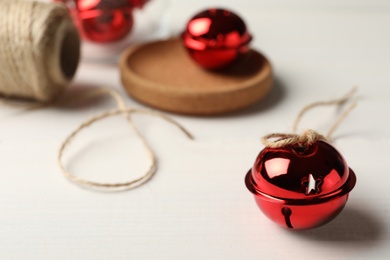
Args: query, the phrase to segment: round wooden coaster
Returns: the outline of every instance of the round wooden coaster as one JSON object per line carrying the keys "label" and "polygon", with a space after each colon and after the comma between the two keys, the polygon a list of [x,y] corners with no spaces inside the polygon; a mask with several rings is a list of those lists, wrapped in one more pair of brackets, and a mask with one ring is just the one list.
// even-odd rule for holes
{"label": "round wooden coaster", "polygon": [[264,97],[272,87],[272,68],[267,59],[255,50],[251,50],[245,58],[223,70],[217,71],[209,71],[198,66],[187,54],[179,39],[173,39],[164,41],[155,42],[129,48],[121,57],[120,65],[121,77],[123,84],[129,95],[142,102],[156,108],[172,112],[197,115],[209,115],[229,112],[249,106]]}

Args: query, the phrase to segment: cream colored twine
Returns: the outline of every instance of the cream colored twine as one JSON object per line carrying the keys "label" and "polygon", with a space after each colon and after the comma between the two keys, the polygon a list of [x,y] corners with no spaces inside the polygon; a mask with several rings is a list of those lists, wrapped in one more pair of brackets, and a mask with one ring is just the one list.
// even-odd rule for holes
{"label": "cream colored twine", "polygon": [[[6,98],[15,97],[45,102],[51,101],[61,93],[73,77],[76,71],[80,55],[80,41],[77,30],[74,25],[68,11],[63,5],[19,0],[0,0],[0,95]],[[12,106],[10,102],[2,101],[7,105]]]}
{"label": "cream colored twine", "polygon": [[[63,5],[57,4],[18,0],[0,0],[0,102],[5,106],[28,109],[28,110],[60,105],[87,99],[95,96],[108,95],[116,100],[118,109],[100,114],[82,123],[62,144],[58,153],[58,164],[64,176],[78,185],[107,190],[122,190],[135,188],[149,180],[157,170],[157,160],[154,153],[131,119],[131,114],[136,113],[146,114],[158,117],[178,127],[188,138],[193,139],[192,135],[178,123],[166,115],[150,110],[129,108],[120,94],[112,89],[104,88],[92,90],[80,95],[60,99],[60,94],[70,82],[76,72],[80,54],[80,41],[78,33],[72,21],[68,11]],[[149,168],[141,177],[121,183],[107,183],[92,181],[80,178],[67,171],[62,161],[63,154],[75,136],[85,128],[100,120],[120,114],[124,115],[137,137],[141,140],[150,160]],[[34,102],[21,102],[27,99]],[[16,97],[20,100],[12,99]]]}
{"label": "cream colored twine", "polygon": [[[166,115],[151,110],[127,108],[121,95],[117,92],[111,89],[97,89],[99,90],[88,92],[78,99],[83,99],[94,96],[107,94],[113,97],[116,101],[118,105],[118,109],[100,114],[84,122],[74,131],[68,136],[59,149],[58,158],[58,164],[64,176],[73,182],[79,185],[94,188],[106,190],[126,190],[138,187],[147,181],[152,178],[157,169],[157,161],[154,153],[131,119],[130,114],[135,113],[147,114],[158,117],[178,127],[189,139],[193,139],[193,136],[183,127],[178,123]],[[147,171],[140,177],[126,182],[116,183],[109,183],[97,182],[84,179],[78,177],[66,170],[62,162],[62,157],[66,148],[67,148],[75,136],[87,127],[100,120],[117,115],[123,114],[135,133],[137,137],[141,140],[151,162]]]}
{"label": "cream colored twine", "polygon": [[[297,145],[304,146],[310,145],[319,140],[329,140],[334,132],[345,119],[352,110],[356,107],[356,103],[352,103],[338,118],[328,132],[327,136],[324,136],[311,129],[305,131],[300,135],[295,133],[291,134],[279,133],[272,133],[265,136],[261,139],[263,144],[267,147],[274,148],[284,147],[299,144]],[[299,123],[304,115],[310,110],[316,107],[321,106],[330,106],[332,105],[341,106],[351,99],[353,95],[357,92],[357,88],[353,87],[346,95],[338,99],[327,101],[323,101],[315,102],[304,107],[298,115],[294,123],[293,128],[293,132],[296,132]]]}

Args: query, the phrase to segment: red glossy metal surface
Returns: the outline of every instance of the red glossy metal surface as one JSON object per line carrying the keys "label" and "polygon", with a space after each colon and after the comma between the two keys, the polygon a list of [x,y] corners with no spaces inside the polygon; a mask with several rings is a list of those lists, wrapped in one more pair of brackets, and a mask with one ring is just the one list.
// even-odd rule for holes
{"label": "red glossy metal surface", "polygon": [[71,11],[74,20],[82,36],[91,41],[103,43],[117,41],[122,39],[128,35],[131,31],[134,23],[133,16],[133,8],[142,8],[148,0],[55,0],[55,2],[62,2],[66,4]]}
{"label": "red glossy metal surface", "polygon": [[149,0],[129,0],[132,6],[132,7],[137,8],[143,8],[144,6]]}
{"label": "red glossy metal surface", "polygon": [[323,224],[334,218],[343,208],[348,198],[349,193],[355,185],[356,179],[354,172],[349,168],[340,153],[331,145],[322,141],[317,141],[312,145],[303,149],[297,146],[278,148],[266,148],[260,152],[252,169],[247,175],[245,180],[247,188],[252,192],[259,207],[269,218],[284,227],[298,229],[312,228]]}
{"label": "red glossy metal surface", "polygon": [[218,69],[227,66],[249,51],[248,45],[252,38],[248,32],[245,24],[241,18],[237,15],[228,10],[222,9],[210,9],[199,13],[190,19],[182,36],[183,43],[193,60],[203,67],[209,69]]}

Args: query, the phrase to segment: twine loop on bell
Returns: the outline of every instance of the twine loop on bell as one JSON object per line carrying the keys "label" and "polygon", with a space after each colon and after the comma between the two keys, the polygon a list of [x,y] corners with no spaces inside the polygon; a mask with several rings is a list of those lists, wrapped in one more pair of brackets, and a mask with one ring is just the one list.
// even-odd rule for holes
{"label": "twine loop on bell", "polygon": [[290,146],[294,145],[303,146],[309,146],[317,141],[322,140],[326,140],[326,138],[322,135],[311,129],[307,129],[309,130],[304,131],[301,135],[297,134],[273,133],[269,134],[263,137],[262,138],[262,143],[266,146],[272,148],[276,148]]}
{"label": "twine loop on bell", "polygon": [[351,99],[353,95],[357,92],[357,88],[353,87],[346,95],[338,99],[327,101],[323,101],[315,102],[304,107],[298,115],[295,121],[293,128],[294,133],[290,134],[284,133],[272,133],[264,136],[261,140],[263,144],[267,147],[272,148],[277,148],[291,146],[306,147],[311,145],[317,141],[321,140],[330,142],[331,137],[334,132],[345,119],[348,115],[356,106],[355,102],[350,105],[339,117],[330,129],[326,137],[312,129],[305,130],[302,134],[295,133],[300,121],[305,113],[315,107],[320,106],[326,106],[335,105],[340,106],[344,104]]}

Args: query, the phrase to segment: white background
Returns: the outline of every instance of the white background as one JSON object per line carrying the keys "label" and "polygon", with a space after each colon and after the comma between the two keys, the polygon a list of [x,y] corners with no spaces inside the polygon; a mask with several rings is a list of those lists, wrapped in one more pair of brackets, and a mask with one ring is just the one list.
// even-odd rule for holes
{"label": "white background", "polygon": [[[385,259],[390,257],[390,126],[389,122],[390,102],[390,5],[388,1],[308,1],[231,1],[223,1],[223,5],[234,10],[244,18],[254,38],[252,47],[264,53],[273,63],[276,81],[272,93],[264,100],[249,109],[229,115],[208,118],[171,115],[193,133],[196,139],[190,142],[178,129],[157,118],[136,116],[137,124],[153,148],[159,160],[159,167],[156,176],[146,184],[131,191],[116,193],[104,193],[83,189],[68,182],[61,174],[56,162],[57,151],[64,138],[84,120],[116,105],[107,98],[69,107],[50,108],[29,112],[0,107],[0,259],[362,259]],[[339,217],[325,226],[311,231],[294,232],[279,228],[262,215],[244,184],[244,177],[262,147],[260,137],[271,132],[289,132],[295,117],[301,108],[310,102],[340,97],[354,85],[359,85],[358,106],[335,133],[334,143],[357,174],[358,181],[346,207]],[[67,168],[79,176],[99,180],[125,180],[139,175],[147,166],[147,157],[140,151],[141,147],[121,117],[117,117],[92,126],[76,139],[67,155]],[[95,87],[111,87],[122,91],[117,67],[83,62],[69,91]],[[186,1],[172,0],[171,5],[171,28],[173,33],[180,32],[189,18],[198,11],[213,5],[221,6],[222,1]],[[325,134],[338,115],[336,108],[319,108],[309,112],[300,129],[313,128]],[[127,97],[128,106],[143,107],[143,105]]]}

